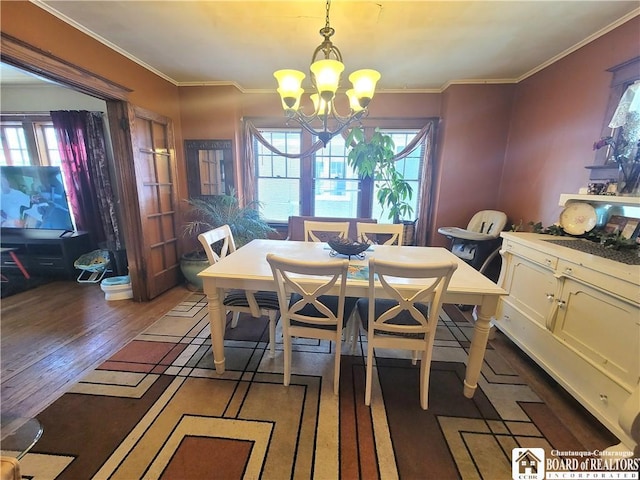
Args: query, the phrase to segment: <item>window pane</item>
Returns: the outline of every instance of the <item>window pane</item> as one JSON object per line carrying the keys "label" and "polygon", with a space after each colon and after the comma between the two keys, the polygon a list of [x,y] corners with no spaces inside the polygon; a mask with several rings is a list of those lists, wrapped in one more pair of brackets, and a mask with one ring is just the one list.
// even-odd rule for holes
{"label": "window pane", "polygon": [[[24,130],[22,126],[2,126],[2,143],[4,155],[3,156],[3,164],[8,165],[23,166],[31,164],[30,158],[27,146]],[[8,158],[4,158],[6,154]]]}
{"label": "window pane", "polygon": [[[293,159],[274,154],[255,139],[254,144],[257,185],[256,199],[262,204],[261,212],[267,220],[285,222],[290,215],[299,215],[300,207],[300,159]],[[297,130],[261,130],[260,132],[269,143],[283,153],[300,153],[301,132]]]}
{"label": "window pane", "polygon": [[[412,220],[416,217],[418,201],[419,181],[421,173],[424,144],[419,144],[407,157],[396,162],[396,170],[403,174],[404,178],[413,189],[411,200],[407,200],[413,209],[413,216],[403,220]],[[403,150],[419,131],[417,130],[381,130],[381,132],[391,136],[394,142],[396,154]],[[378,185],[374,183],[374,190],[372,212],[373,218],[377,218],[380,223],[392,223],[393,219],[388,218],[388,208],[383,210],[377,200]]]}
{"label": "window pane", "polygon": [[269,221],[286,221],[290,215],[299,215],[300,197],[299,179],[273,178],[260,178],[258,181],[258,190],[260,194],[259,200],[262,205],[261,211],[264,217]]}
{"label": "window pane", "polygon": [[314,192],[315,206],[315,216],[340,217],[358,217],[358,202],[359,180],[350,180],[340,179],[338,180],[328,180],[316,181]]}
{"label": "window pane", "polygon": [[46,146],[46,150],[48,155],[48,164],[52,166],[61,166],[61,159],[60,154],[58,149],[57,140],[54,127],[51,125],[40,125],[41,131],[44,135],[44,142]]}
{"label": "window pane", "polygon": [[314,162],[314,215],[319,216],[342,217],[358,217],[359,181],[356,172],[347,165],[346,157],[347,153],[345,148],[344,139],[340,136],[335,136],[326,147],[316,152]]}

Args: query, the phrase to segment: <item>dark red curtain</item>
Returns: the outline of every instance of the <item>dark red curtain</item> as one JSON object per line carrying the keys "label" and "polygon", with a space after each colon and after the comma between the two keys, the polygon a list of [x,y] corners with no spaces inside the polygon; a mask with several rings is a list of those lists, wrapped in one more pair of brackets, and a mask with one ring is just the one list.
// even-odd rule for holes
{"label": "dark red curtain", "polygon": [[90,233],[94,242],[111,250],[118,250],[122,248],[116,215],[113,194],[109,177],[104,136],[104,126],[101,112],[75,111],[52,111],[51,116],[56,132],[61,159],[62,171],[68,191],[69,202],[76,222],[76,229]]}

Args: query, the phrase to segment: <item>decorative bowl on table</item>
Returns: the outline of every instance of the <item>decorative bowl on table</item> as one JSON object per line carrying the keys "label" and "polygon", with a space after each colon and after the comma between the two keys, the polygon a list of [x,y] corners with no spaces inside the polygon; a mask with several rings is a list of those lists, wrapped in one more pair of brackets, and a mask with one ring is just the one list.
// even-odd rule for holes
{"label": "decorative bowl on table", "polygon": [[359,242],[346,238],[336,237],[327,242],[331,249],[330,255],[334,256],[338,254],[348,256],[348,257],[355,256],[359,258],[364,258],[364,252],[369,248],[370,244],[367,242]]}

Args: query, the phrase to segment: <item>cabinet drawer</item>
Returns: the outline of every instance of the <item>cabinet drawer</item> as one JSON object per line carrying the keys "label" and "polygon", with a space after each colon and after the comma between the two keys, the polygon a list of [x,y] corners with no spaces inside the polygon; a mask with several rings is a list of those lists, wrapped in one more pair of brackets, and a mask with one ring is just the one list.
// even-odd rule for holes
{"label": "cabinet drawer", "polygon": [[507,240],[504,245],[503,248],[514,255],[525,258],[550,269],[555,269],[558,263],[558,258],[535,249],[527,247],[509,240]]}
{"label": "cabinet drawer", "polygon": [[41,256],[32,256],[30,259],[30,266],[35,269],[41,270],[42,269],[65,269],[65,263],[63,257]]}
{"label": "cabinet drawer", "polygon": [[504,297],[500,299],[496,315],[494,325],[505,334],[530,356],[535,359],[536,357],[535,353],[538,343],[547,343],[552,337],[551,332],[535,321],[531,320],[521,308],[517,301],[508,297]]}
{"label": "cabinet drawer", "polygon": [[[18,266],[14,259],[12,257],[3,255],[1,259],[0,265],[2,269],[5,269],[18,268]],[[21,261],[24,266],[24,263],[21,259]]]}
{"label": "cabinet drawer", "polygon": [[556,373],[551,373],[578,401],[623,442],[631,441],[621,428],[618,422],[621,410],[632,393],[589,363],[574,355],[563,355],[559,358],[563,361],[556,366]]}
{"label": "cabinet drawer", "polygon": [[562,260],[559,260],[557,271],[559,275],[579,280],[598,289],[613,293],[613,294],[624,298],[636,305],[640,305],[640,284],[628,282],[622,279],[611,276],[589,268]]}

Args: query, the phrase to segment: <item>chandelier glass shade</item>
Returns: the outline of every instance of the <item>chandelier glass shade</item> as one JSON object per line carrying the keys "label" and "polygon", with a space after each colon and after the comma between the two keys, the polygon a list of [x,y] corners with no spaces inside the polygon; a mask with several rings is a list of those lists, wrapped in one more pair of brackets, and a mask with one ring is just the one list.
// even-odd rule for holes
{"label": "chandelier glass shade", "polygon": [[310,114],[305,114],[300,107],[303,90],[302,83],[306,76],[302,71],[287,69],[275,71],[274,76],[278,82],[278,90],[286,117],[300,124],[303,128],[319,138],[325,146],[332,138],[354,122],[359,120],[368,113],[367,108],[374,95],[376,85],[380,77],[380,73],[370,69],[363,69],[351,73],[348,78],[352,85],[345,93],[348,98],[350,111],[348,115],[340,115],[336,110],[334,102],[340,84],[341,76],[345,68],[340,51],[329,39],[335,32],[329,23],[330,0],[326,2],[326,26],[319,31],[325,40],[315,49],[310,67],[310,78],[314,93],[310,94],[314,109]]}

